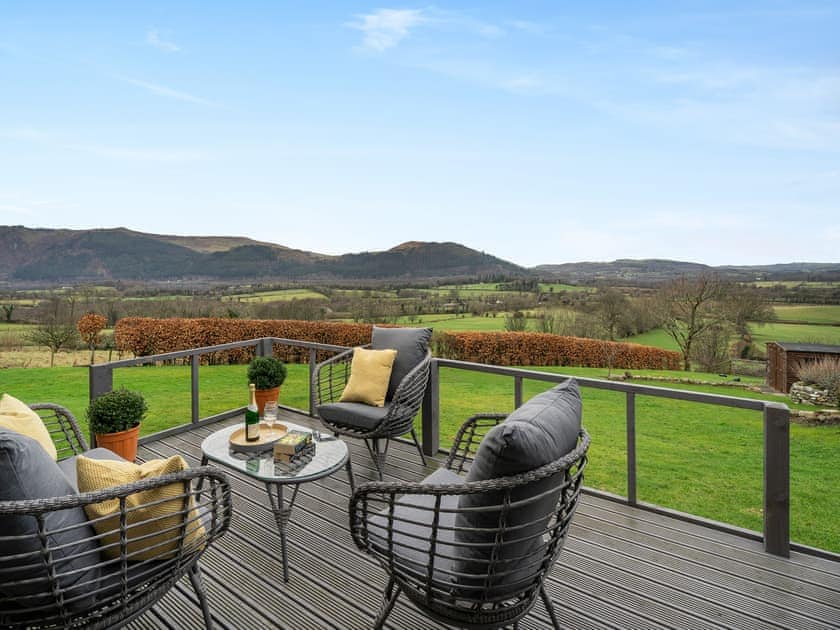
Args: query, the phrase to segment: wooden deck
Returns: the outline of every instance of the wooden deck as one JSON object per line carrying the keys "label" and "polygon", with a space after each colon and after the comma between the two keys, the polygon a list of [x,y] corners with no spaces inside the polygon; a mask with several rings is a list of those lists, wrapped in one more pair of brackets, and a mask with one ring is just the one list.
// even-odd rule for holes
{"label": "wooden deck", "polygon": [[[563,626],[576,628],[840,628],[840,564],[795,552],[789,560],[765,554],[760,543],[585,495],[571,528],[571,536],[546,585]],[[231,472],[235,511],[230,531],[207,552],[201,561],[214,619],[220,628],[370,628],[386,581],[383,570],[354,547],[348,531],[347,502],[350,490],[344,470],[321,481],[302,485],[289,525],[290,583],[283,584],[279,555],[279,537],[262,483]],[[189,581],[185,581],[154,609],[133,623],[130,628],[200,628],[204,626]],[[182,454],[193,467],[199,465],[202,439],[231,420],[142,445],[141,460]],[[420,480],[426,473],[414,448],[400,443],[391,446],[386,473],[395,480]],[[401,597],[388,622],[391,628],[438,628]],[[351,455],[357,483],[374,478],[374,470],[362,442],[350,440]],[[540,601],[520,625],[523,629],[550,627]],[[285,412],[286,421],[312,424],[307,416]]]}

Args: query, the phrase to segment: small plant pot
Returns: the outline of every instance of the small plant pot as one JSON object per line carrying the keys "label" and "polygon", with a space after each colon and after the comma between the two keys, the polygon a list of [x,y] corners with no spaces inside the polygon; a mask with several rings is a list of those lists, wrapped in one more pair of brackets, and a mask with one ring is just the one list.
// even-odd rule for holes
{"label": "small plant pot", "polygon": [[258,412],[260,416],[263,416],[265,403],[272,400],[278,401],[281,388],[280,386],[269,389],[262,390],[260,389],[255,390],[255,395],[258,408]]}
{"label": "small plant pot", "polygon": [[132,462],[137,458],[137,449],[140,426],[139,424],[131,429],[115,433],[96,434],[96,444],[100,447],[106,448],[119,455],[125,459]]}

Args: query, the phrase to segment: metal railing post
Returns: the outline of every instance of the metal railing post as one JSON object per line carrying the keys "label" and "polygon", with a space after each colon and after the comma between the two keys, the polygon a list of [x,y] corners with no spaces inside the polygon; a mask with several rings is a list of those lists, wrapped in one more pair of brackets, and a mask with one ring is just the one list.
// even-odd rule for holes
{"label": "metal railing post", "polygon": [[199,421],[199,371],[200,356],[194,353],[191,357],[191,422],[194,424]]}
{"label": "metal railing post", "polygon": [[[92,401],[99,396],[113,390],[113,368],[106,364],[102,365],[91,365],[89,368],[89,401]],[[95,435],[92,431],[89,431],[89,443],[92,447],[96,446]]]}
{"label": "metal railing post", "polygon": [[764,410],[764,548],[769,553],[785,557],[790,556],[790,433],[789,420],[790,412],[786,405],[779,403],[767,402]]}
{"label": "metal railing post", "polygon": [[259,356],[273,356],[273,342],[272,338],[261,338],[258,343],[256,349],[256,354]]}
{"label": "metal railing post", "polygon": [[523,378],[517,375],[514,379],[514,408],[516,409],[522,406],[523,402]]}
{"label": "metal railing post", "polygon": [[437,359],[432,358],[430,366],[429,379],[424,395],[421,411],[422,427],[422,448],[424,453],[428,455],[436,455],[440,445],[439,431],[440,427],[439,390],[439,368]]}
{"label": "metal railing post", "polygon": [[314,348],[309,348],[309,417],[315,417],[315,409],[316,405],[315,396],[315,391],[313,385],[314,374],[317,361],[317,350]]}
{"label": "metal railing post", "polygon": [[628,504],[633,505],[637,505],[637,493],[636,440],[636,417],[635,392],[626,392],[626,424],[627,456],[627,494]]}

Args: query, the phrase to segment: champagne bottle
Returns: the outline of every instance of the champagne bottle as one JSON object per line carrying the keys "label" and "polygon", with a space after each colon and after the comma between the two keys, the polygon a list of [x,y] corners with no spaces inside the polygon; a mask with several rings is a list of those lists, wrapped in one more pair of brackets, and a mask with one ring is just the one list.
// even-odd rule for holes
{"label": "champagne bottle", "polygon": [[246,441],[252,442],[259,440],[260,426],[259,415],[256,401],[255,388],[255,384],[249,384],[250,400],[245,412]]}

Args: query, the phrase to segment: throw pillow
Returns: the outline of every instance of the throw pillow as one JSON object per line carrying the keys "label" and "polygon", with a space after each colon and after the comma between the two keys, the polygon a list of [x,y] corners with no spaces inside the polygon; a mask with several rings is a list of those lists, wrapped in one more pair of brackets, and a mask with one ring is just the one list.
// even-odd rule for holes
{"label": "throw pillow", "polygon": [[49,432],[38,414],[21,401],[5,393],[0,397],[0,427],[6,428],[34,439],[43,447],[53,460],[57,460],[57,451]]}
{"label": "throw pillow", "polygon": [[[180,530],[186,520],[185,547],[193,546],[204,537],[205,531],[199,520],[192,497],[190,497],[187,514],[184,513],[184,484],[179,482],[129,495],[126,499],[126,523],[129,560],[133,561],[168,558],[173,556],[177,550]],[[181,456],[176,455],[165,460],[152,460],[139,465],[131,462],[93,459],[82,456],[77,457],[77,473],[80,492],[99,490],[140,480],[185,470],[189,467]],[[85,506],[88,518],[99,535],[104,554],[111,558],[119,557],[120,527],[120,500],[116,498]]]}
{"label": "throw pillow", "polygon": [[384,406],[385,399],[393,365],[397,354],[397,350],[372,350],[361,348],[355,348],[351,364],[351,374],[340,399],[341,402],[356,402],[378,407]]}

